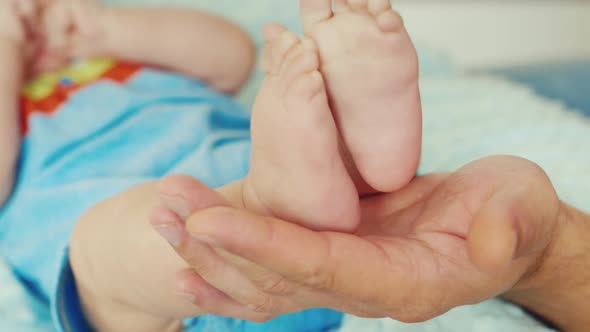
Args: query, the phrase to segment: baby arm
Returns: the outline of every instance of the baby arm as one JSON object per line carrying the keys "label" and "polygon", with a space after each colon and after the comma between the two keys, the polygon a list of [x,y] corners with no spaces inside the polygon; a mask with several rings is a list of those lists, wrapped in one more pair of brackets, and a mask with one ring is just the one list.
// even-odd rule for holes
{"label": "baby arm", "polygon": [[[255,47],[246,32],[234,24],[213,15],[189,9],[120,7],[101,6],[90,0],[57,0],[48,11],[47,28],[51,46],[60,48],[60,43],[67,39],[59,36],[72,31],[77,25],[86,26],[87,35],[93,34],[93,37],[71,38],[71,55],[75,57],[102,56],[110,56],[125,60],[159,66],[185,74],[207,82],[217,89],[227,92],[235,92],[248,78],[253,67],[255,56]],[[64,18],[68,17],[74,22],[64,23]],[[69,11],[70,15],[63,15],[63,10]],[[51,36],[58,36],[52,40]]]}
{"label": "baby arm", "polygon": [[25,22],[32,21],[34,2],[26,1],[0,0],[0,81],[2,85],[0,92],[0,208],[10,194],[15,180],[16,164],[19,153],[21,136],[19,118],[19,97],[25,74],[25,49],[27,41]]}
{"label": "baby arm", "polygon": [[18,156],[20,144],[20,134],[18,116],[18,98],[21,85],[22,74],[21,51],[18,46],[2,36],[0,38],[0,72],[0,79],[3,83],[3,87],[0,91],[0,181],[0,207],[10,195],[14,181],[16,162]]}

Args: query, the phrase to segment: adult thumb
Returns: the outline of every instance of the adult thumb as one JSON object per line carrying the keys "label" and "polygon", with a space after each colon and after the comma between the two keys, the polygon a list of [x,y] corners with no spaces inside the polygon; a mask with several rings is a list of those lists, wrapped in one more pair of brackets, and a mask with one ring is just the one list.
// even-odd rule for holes
{"label": "adult thumb", "polygon": [[474,216],[468,235],[468,252],[473,263],[483,272],[492,274],[502,272],[511,266],[514,261],[523,258],[536,259],[550,243],[556,223],[560,205],[559,200],[551,183],[544,173],[540,174],[532,173],[527,179],[519,179],[520,186],[513,182],[507,183],[496,190]]}

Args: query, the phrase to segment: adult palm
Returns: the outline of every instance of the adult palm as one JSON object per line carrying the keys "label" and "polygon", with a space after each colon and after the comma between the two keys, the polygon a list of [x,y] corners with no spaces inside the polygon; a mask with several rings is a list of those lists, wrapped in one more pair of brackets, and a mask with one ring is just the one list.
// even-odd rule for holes
{"label": "adult palm", "polygon": [[[198,211],[186,220],[187,237],[177,250],[193,268],[193,276],[184,275],[184,290],[203,296],[204,281],[244,308],[244,312],[225,312],[222,307],[208,307],[210,312],[263,320],[285,313],[315,307],[328,307],[364,317],[389,317],[408,322],[423,321],[437,316],[456,306],[478,302],[501,294],[527,279],[528,272],[534,272],[551,242],[561,204],[550,181],[542,170],[531,162],[514,157],[498,156],[475,161],[454,173],[422,175],[400,192],[369,197],[362,200],[362,225],[356,233],[315,232],[285,221],[253,214],[239,208],[239,200],[225,199],[211,199],[213,192],[206,193],[213,207]],[[196,239],[209,243],[216,249],[219,257],[215,264],[203,264],[203,255],[196,255],[188,244]],[[203,207],[203,186],[185,191],[185,197],[193,197],[192,209]],[[175,179],[170,177],[167,187],[173,187]],[[224,303],[211,298],[211,303]],[[201,296],[200,304],[208,302]]]}

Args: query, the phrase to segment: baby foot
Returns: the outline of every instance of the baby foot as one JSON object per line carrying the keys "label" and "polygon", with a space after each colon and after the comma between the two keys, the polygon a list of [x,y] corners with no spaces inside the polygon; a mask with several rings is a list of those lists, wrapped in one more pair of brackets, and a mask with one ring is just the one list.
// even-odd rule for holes
{"label": "baby foot", "polygon": [[302,20],[305,33],[315,41],[318,46],[321,60],[321,70],[325,78],[332,109],[345,144],[365,181],[377,191],[390,192],[401,188],[414,177],[420,159],[422,122],[420,98],[418,84],[418,66],[417,55],[399,14],[392,10],[390,0],[335,0],[333,6],[331,0],[300,0]]}
{"label": "baby foot", "polygon": [[322,76],[319,72],[319,60],[315,44],[310,40],[301,40],[291,31],[266,32],[268,41],[262,63],[267,76],[257,96],[252,115],[252,153],[251,170],[244,183],[243,194],[246,207],[255,211],[292,221],[318,230],[351,231],[358,225],[360,212],[357,191],[347,172],[339,153],[337,129],[332,116]]}

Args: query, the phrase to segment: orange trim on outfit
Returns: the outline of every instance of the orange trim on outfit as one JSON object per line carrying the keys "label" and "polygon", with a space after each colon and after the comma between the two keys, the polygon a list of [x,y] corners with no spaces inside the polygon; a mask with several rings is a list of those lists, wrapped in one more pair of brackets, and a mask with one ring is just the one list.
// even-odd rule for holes
{"label": "orange trim on outfit", "polygon": [[[90,84],[102,79],[111,80],[117,82],[124,83],[132,77],[137,71],[141,69],[141,66],[133,64],[121,62],[114,62],[113,66],[92,80],[81,83],[71,82],[60,82],[54,85],[51,93],[45,97],[36,99],[24,94],[21,98],[21,127],[23,135],[26,135],[28,128],[28,121],[31,116],[36,113],[52,114],[61,107],[62,104],[66,102],[71,94],[80,89]],[[63,78],[67,80],[68,76]]]}

